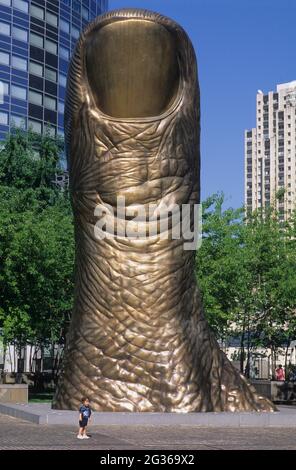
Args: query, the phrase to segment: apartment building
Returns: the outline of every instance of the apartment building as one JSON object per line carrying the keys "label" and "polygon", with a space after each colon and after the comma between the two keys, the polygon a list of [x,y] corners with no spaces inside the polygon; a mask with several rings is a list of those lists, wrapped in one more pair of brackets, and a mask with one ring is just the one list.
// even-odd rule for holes
{"label": "apartment building", "polygon": [[253,211],[261,207],[266,207],[271,204],[275,204],[280,214],[280,219],[284,220],[295,208],[296,196],[296,140],[295,136],[296,120],[296,80],[286,83],[277,85],[276,91],[271,91],[267,93],[258,90],[256,98],[256,127],[245,131],[245,206],[247,211]]}

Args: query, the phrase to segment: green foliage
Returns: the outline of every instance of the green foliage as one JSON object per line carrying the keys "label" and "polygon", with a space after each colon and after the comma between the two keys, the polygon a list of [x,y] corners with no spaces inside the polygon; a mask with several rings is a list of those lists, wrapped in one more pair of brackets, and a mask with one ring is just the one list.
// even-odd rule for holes
{"label": "green foliage", "polygon": [[236,309],[237,297],[237,288],[241,278],[240,272],[241,268],[241,255],[242,221],[243,213],[242,209],[232,209],[222,210],[223,200],[223,195],[216,194],[203,203],[203,239],[201,247],[197,253],[197,275],[203,296],[204,304],[208,319],[217,336],[223,339]]}
{"label": "green foliage", "polygon": [[55,174],[60,172],[59,161],[59,157],[62,150],[62,142],[58,139],[52,138],[47,134],[40,136],[30,131],[26,132],[20,129],[15,129],[14,132],[8,135],[3,147],[0,152],[0,185],[9,186],[22,189],[34,189],[46,187],[50,187]]}
{"label": "green foliage", "polygon": [[68,193],[57,188],[53,183],[56,174],[60,173],[59,159],[62,148],[61,142],[47,135],[43,137],[17,130],[8,137],[0,153],[0,325],[5,342],[13,341],[19,346],[28,342],[38,345],[44,345],[63,341],[71,310],[73,286],[73,266],[74,250],[72,213]]}
{"label": "green foliage", "polygon": [[290,220],[284,224],[279,221],[279,213],[272,207],[251,213],[245,221],[243,209],[232,209],[222,210],[223,195],[215,195],[204,203],[203,230],[203,243],[197,254],[197,273],[209,322],[219,338],[224,339],[231,336],[239,336],[241,346],[241,357],[244,357],[246,347],[248,359],[251,349],[259,346],[271,348],[274,361],[276,352],[280,348],[287,348],[290,342],[296,335],[296,216],[292,214]]}

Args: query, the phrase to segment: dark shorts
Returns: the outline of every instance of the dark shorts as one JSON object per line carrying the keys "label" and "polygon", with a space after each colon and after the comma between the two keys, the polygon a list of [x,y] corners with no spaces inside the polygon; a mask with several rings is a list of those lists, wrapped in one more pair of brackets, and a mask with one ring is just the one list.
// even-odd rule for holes
{"label": "dark shorts", "polygon": [[87,426],[88,422],[88,418],[84,418],[81,420],[79,420],[79,426],[82,428]]}

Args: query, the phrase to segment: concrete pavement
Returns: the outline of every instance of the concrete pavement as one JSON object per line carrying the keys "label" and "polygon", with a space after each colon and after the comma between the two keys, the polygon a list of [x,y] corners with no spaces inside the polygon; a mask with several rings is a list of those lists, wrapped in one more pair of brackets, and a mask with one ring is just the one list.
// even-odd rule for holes
{"label": "concrete pavement", "polygon": [[35,424],[4,415],[0,415],[0,450],[7,450],[74,450],[78,449],[111,450],[115,449],[128,450],[156,450],[213,450],[226,449],[263,450],[296,449],[296,437],[293,429],[273,427],[263,428],[216,428],[189,426],[116,426],[112,425],[106,426],[91,425],[88,429],[93,438],[83,441],[76,439],[77,431],[76,426],[64,425],[55,426],[49,425]]}

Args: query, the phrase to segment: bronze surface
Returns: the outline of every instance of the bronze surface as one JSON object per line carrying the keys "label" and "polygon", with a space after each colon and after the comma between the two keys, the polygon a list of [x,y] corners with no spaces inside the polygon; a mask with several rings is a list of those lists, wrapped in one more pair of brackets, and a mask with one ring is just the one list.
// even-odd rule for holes
{"label": "bronze surface", "polygon": [[160,115],[169,105],[176,92],[178,81],[178,65],[174,37],[162,25],[146,20],[135,20],[131,19],[109,24],[90,34],[86,43],[86,67],[88,79],[97,105],[103,112],[114,117],[128,118]]}
{"label": "bronze surface", "polygon": [[172,20],[146,10],[118,10],[99,17],[87,27],[78,42],[71,64],[68,79],[65,119],[67,150],[70,166],[70,176],[76,235],[76,275],[75,302],[62,372],[53,405],[56,409],[77,409],[82,395],[89,395],[94,411],[165,411],[182,412],[205,411],[274,410],[273,405],[266,399],[257,395],[255,391],[231,364],[219,347],[206,322],[194,273],[195,252],[183,250],[184,240],[154,238],[138,241],[119,238],[97,240],[94,235],[95,208],[98,203],[115,206],[118,195],[125,195],[127,204],[169,203],[192,204],[199,202],[200,187],[199,140],[199,94],[195,54],[185,31]]}

